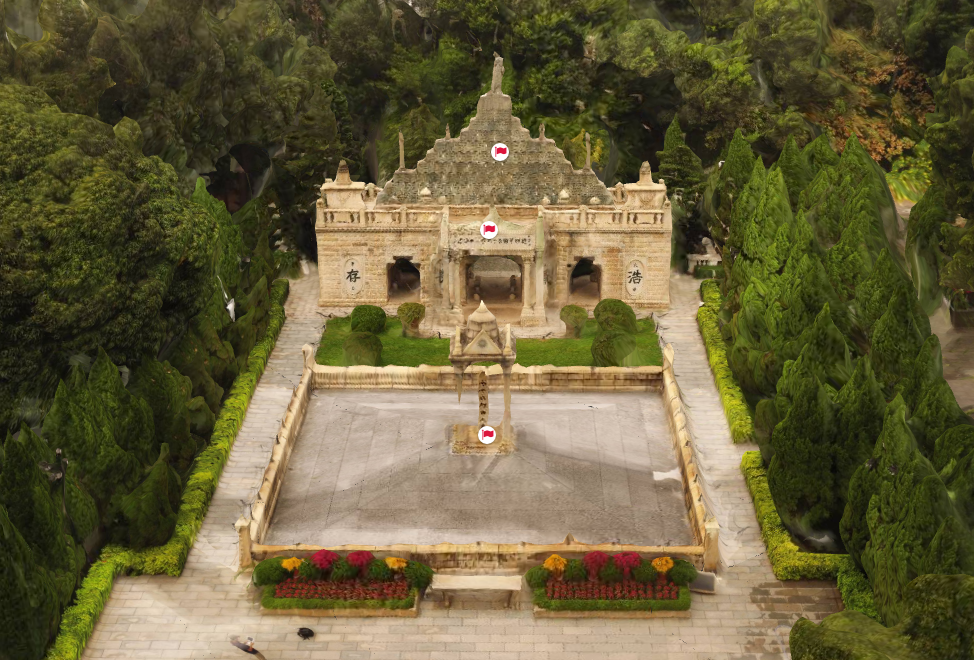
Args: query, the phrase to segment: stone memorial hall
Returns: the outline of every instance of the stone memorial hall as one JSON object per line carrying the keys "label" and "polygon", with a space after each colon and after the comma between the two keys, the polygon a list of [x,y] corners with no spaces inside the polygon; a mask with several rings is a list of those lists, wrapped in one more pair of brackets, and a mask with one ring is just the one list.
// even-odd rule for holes
{"label": "stone memorial hall", "polygon": [[592,169],[589,141],[585,169],[574,169],[554,140],[544,136],[544,124],[536,138],[513,116],[511,98],[500,91],[504,60],[496,57],[491,91],[480,97],[476,114],[457,137],[441,137],[413,169],[405,169],[400,133],[400,167],[383,188],[352,181],[343,162],[334,181],[329,178],[321,188],[316,221],[320,306],[344,308],[362,304],[379,305],[391,312],[403,301],[423,302],[435,324],[460,323],[483,300],[498,314],[506,310],[513,323],[533,327],[556,321],[559,307],[574,303],[591,310],[601,298],[619,298],[641,312],[668,308],[672,223],[671,208],[662,179],[654,183],[648,163],[643,163],[638,182],[607,188]]}

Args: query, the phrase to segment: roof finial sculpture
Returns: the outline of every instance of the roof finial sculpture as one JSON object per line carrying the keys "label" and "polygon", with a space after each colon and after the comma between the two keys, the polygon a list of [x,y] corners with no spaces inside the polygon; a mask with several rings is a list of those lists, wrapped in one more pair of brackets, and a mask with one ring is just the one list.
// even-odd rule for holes
{"label": "roof finial sculpture", "polygon": [[451,137],[450,128],[448,123],[446,126],[446,133],[445,137],[448,139],[452,138]]}
{"label": "roof finial sculpture", "polygon": [[544,140],[545,138],[545,126],[544,122],[541,122],[539,130],[539,140]]}
{"label": "roof finial sculpture", "polygon": [[494,51],[494,57],[495,57],[492,77],[491,90],[492,93],[502,93],[501,89],[504,70],[503,62],[503,58]]}
{"label": "roof finial sculpture", "polygon": [[400,129],[399,134],[399,158],[400,162],[399,165],[399,169],[401,170],[405,169],[404,158],[404,139],[402,131]]}
{"label": "roof finial sculpture", "polygon": [[342,159],[339,164],[335,182],[336,184],[347,185],[351,183],[350,174],[346,161]]}

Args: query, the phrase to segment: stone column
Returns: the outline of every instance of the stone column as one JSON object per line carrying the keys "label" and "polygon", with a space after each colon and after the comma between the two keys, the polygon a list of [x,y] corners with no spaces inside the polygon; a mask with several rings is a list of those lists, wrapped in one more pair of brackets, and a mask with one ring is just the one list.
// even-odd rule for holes
{"label": "stone column", "polygon": [[503,432],[507,435],[511,427],[511,415],[510,411],[511,395],[510,385],[511,385],[512,364],[502,365],[504,377],[504,413],[502,425]]}
{"label": "stone column", "polygon": [[454,309],[462,309],[462,288],[464,284],[462,280],[462,263],[463,257],[462,253],[458,251],[455,255],[453,263]]}
{"label": "stone column", "polygon": [[524,309],[534,308],[534,294],[532,278],[534,274],[534,260],[533,255],[522,257],[522,305]]}
{"label": "stone column", "polygon": [[535,261],[535,284],[536,290],[535,306],[543,315],[545,312],[545,295],[544,272],[544,262],[543,255],[539,254]]}

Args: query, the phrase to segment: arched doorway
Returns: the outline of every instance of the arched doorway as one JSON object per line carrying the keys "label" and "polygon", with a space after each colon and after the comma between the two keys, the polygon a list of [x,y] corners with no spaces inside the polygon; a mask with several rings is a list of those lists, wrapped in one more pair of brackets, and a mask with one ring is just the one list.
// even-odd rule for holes
{"label": "arched doorway", "polygon": [[397,257],[394,263],[388,265],[387,269],[388,277],[388,298],[390,302],[394,301],[401,302],[419,301],[421,293],[420,288],[421,283],[420,272],[417,266],[413,264],[410,257]]}
{"label": "arched doorway", "polygon": [[569,301],[583,304],[596,303],[601,299],[601,267],[594,263],[594,258],[586,257],[578,260],[570,275],[569,282]]}
{"label": "arched doorway", "polygon": [[521,264],[511,258],[499,256],[472,257],[465,271],[466,302],[479,304],[481,300],[488,304],[501,304],[508,303],[520,305],[523,300],[523,281]]}

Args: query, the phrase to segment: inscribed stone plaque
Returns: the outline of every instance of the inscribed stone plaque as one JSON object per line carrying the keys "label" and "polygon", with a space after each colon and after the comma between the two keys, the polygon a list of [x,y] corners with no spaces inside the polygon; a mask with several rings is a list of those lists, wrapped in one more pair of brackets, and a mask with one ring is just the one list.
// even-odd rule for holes
{"label": "inscribed stone plaque", "polygon": [[364,280],[363,261],[358,258],[351,258],[346,260],[342,270],[343,286],[344,292],[348,295],[357,295],[362,289]]}
{"label": "inscribed stone plaque", "polygon": [[645,277],[646,268],[641,260],[636,259],[629,262],[626,272],[626,287],[627,293],[631,296],[636,296],[642,288],[642,284]]}

